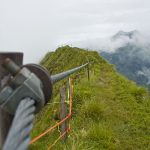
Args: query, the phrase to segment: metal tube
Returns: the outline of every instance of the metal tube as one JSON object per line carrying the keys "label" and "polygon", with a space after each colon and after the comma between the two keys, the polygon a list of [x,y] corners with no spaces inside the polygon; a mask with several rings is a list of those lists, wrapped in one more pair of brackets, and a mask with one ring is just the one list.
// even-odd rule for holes
{"label": "metal tube", "polygon": [[55,75],[52,75],[51,78],[52,84],[53,84],[63,79],[72,74],[76,72],[82,68],[88,65],[90,63],[87,63],[83,65],[75,68],[67,71],[65,72],[60,73]]}
{"label": "metal tube", "polygon": [[20,67],[17,65],[15,65],[17,64],[13,62],[10,58],[6,58],[4,61],[3,65],[6,70],[7,70],[14,76],[20,71]]}

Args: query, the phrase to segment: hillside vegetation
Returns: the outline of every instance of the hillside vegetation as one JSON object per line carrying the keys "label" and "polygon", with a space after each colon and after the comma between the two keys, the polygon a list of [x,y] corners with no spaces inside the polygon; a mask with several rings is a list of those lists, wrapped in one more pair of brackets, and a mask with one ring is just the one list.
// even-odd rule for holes
{"label": "hillside vegetation", "polygon": [[[134,82],[130,81],[121,75],[117,73],[113,66],[109,64],[103,59],[99,55],[96,51],[88,51],[77,48],[73,48],[68,46],[58,48],[55,52],[49,52],[41,62],[41,64],[47,68],[52,75],[72,68],[88,62],[93,62],[90,66],[90,81],[88,81],[86,68],[78,73],[79,78],[75,81],[74,85],[73,106],[73,114],[71,122],[71,132],[66,142],[66,143],[59,141],[53,149],[56,150],[146,150],[150,149],[150,99],[148,91],[142,87],[137,86]],[[32,137],[35,137],[57,122],[53,119],[59,114],[59,104],[55,103],[47,105],[37,116],[35,120],[35,125],[32,133]],[[52,133],[48,134],[38,141],[31,145],[30,149],[42,150],[46,150],[49,146],[59,135],[58,129]],[[52,102],[59,102],[59,86],[65,84],[65,80],[64,80],[54,86]]]}

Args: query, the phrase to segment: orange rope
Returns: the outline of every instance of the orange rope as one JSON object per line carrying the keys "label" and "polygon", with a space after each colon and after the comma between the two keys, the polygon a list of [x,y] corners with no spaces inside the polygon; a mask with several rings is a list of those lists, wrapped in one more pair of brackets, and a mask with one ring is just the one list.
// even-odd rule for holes
{"label": "orange rope", "polygon": [[70,103],[69,114],[72,115],[72,101],[73,89],[72,81],[69,77],[69,82],[71,83],[69,83],[71,87],[70,88]]}
{"label": "orange rope", "polygon": [[70,92],[68,93],[70,93],[69,97],[70,101],[70,106],[69,111],[70,117],[68,123],[68,132],[72,131],[71,130],[71,126],[70,128],[71,124],[70,126],[70,121],[72,114],[72,99],[73,91],[73,87],[72,80],[69,78]]}
{"label": "orange rope", "polygon": [[67,116],[62,120],[47,130],[32,140],[31,139],[30,144],[34,143],[35,142],[45,135],[49,132],[53,130],[53,129],[61,124],[67,120],[70,116],[69,115]]}
{"label": "orange rope", "polygon": [[[30,141],[30,145],[31,144],[35,142],[44,136],[48,133],[50,132],[55,128],[64,122],[68,119],[71,118],[72,112],[72,100],[73,88],[72,81],[69,77],[69,83],[71,86],[70,91],[71,89],[70,100],[70,106],[68,115],[62,120],[53,126],[51,127],[47,130],[38,136],[34,138],[34,139]],[[70,122],[69,124],[69,129],[66,129],[70,131]]]}
{"label": "orange rope", "polygon": [[54,146],[55,146],[56,143],[68,132],[68,128],[64,133],[59,136],[58,139],[56,139],[54,143],[48,147],[48,150],[49,150]]}

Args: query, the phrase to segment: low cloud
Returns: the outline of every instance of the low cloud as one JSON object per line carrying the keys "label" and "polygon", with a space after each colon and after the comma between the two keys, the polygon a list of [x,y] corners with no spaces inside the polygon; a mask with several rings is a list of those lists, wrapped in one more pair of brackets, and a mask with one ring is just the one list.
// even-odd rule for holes
{"label": "low cloud", "polygon": [[[150,54],[150,48],[149,50],[150,42],[147,40],[148,38],[137,31],[125,32],[121,31],[119,32],[113,36],[108,38],[104,38],[88,39],[88,40],[72,42],[70,45],[87,49],[101,51],[112,52],[116,52],[120,47],[124,47],[125,45],[130,44],[140,48],[144,48],[144,49],[146,53],[149,52]],[[131,36],[130,38],[130,34],[132,34]]]}
{"label": "low cloud", "polygon": [[[73,0],[57,0],[53,1],[47,0],[42,1],[40,0],[0,0],[0,18],[1,22],[0,27],[0,50],[6,51],[23,51],[25,54],[25,62],[38,62],[41,57],[48,51],[54,50],[58,45],[62,45],[68,41],[83,40],[91,38],[97,38],[95,42],[88,41],[92,49],[106,49],[112,51],[119,46],[123,44],[122,41],[113,42],[107,38],[100,40],[96,37],[106,37],[111,35],[120,30],[130,30],[137,29],[142,31],[148,33],[150,25],[150,7],[149,9],[150,1],[148,0],[144,0],[140,1],[136,0]],[[88,44],[85,42],[84,47]],[[125,42],[129,39],[124,39]]]}

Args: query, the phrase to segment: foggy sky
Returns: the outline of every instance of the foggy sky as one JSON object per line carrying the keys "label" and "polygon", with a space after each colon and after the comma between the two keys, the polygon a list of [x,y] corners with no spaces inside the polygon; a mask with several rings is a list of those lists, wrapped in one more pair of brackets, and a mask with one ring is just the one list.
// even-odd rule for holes
{"label": "foggy sky", "polygon": [[36,63],[44,56],[47,51],[51,51],[65,43],[70,42],[84,40],[92,38],[101,38],[111,36],[120,30],[129,31],[136,29],[145,34],[149,34],[150,22],[150,0],[0,0],[0,51],[23,51],[25,55],[25,62],[31,62]]}

